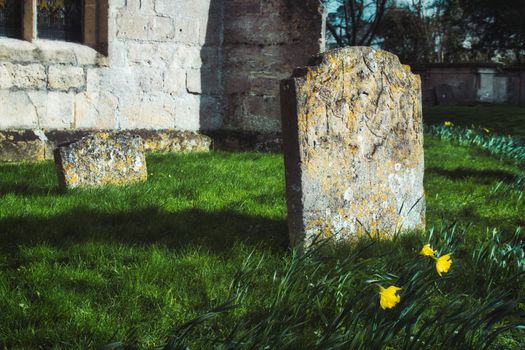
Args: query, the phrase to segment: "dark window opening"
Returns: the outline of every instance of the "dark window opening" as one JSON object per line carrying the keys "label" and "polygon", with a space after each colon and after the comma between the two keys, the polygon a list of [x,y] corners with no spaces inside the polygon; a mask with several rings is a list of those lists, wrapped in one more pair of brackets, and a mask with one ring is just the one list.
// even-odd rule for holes
{"label": "dark window opening", "polygon": [[22,1],[18,0],[0,0],[0,36],[10,37],[15,38],[21,38],[22,32]]}
{"label": "dark window opening", "polygon": [[82,42],[83,38],[82,33],[82,18],[83,0],[39,0],[37,10],[37,30],[39,38],[77,42]]}

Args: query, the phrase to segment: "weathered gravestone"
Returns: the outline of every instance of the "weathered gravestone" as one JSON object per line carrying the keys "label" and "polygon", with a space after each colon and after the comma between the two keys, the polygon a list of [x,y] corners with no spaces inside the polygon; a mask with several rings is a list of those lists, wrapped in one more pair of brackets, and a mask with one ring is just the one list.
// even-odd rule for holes
{"label": "weathered gravestone", "polygon": [[143,142],[140,137],[127,134],[98,133],[85,137],[78,141],[60,146],[55,151],[55,161],[60,187],[70,189],[80,187],[91,187],[109,185],[121,185],[145,181],[147,177],[147,170]]}
{"label": "weathered gravestone", "polygon": [[425,225],[425,207],[423,183],[424,163],[420,79],[410,71],[408,66],[401,65],[397,57],[387,52],[366,47],[353,47],[330,51],[314,59],[309,67],[298,69],[292,78],[282,82],[281,91],[289,229],[293,246],[309,245],[314,238],[336,235],[336,239],[350,239],[365,234],[370,234],[388,237],[400,231],[423,229]]}

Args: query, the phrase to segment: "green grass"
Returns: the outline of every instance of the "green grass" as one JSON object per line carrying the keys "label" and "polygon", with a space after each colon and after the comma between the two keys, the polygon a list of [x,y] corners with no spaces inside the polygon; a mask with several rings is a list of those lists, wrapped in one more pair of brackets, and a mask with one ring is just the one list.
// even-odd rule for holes
{"label": "green grass", "polygon": [[509,192],[493,192],[494,187],[500,184],[511,184],[522,172],[512,163],[506,163],[484,155],[476,149],[456,146],[450,143],[427,137],[425,158],[426,164],[425,184],[427,204],[427,218],[429,226],[438,226],[442,220],[472,225],[471,232],[473,237],[484,239],[483,232],[490,228],[497,228],[511,231],[520,226],[525,227],[525,199],[521,191]]}
{"label": "green grass", "polygon": [[[199,348],[199,339],[205,335],[225,336],[229,329],[250,310],[263,306],[268,300],[275,270],[282,270],[290,261],[287,236],[283,165],[281,155],[246,153],[239,154],[211,153],[183,155],[149,155],[148,162],[150,177],[147,183],[123,188],[111,188],[60,194],[57,190],[53,165],[49,162],[37,164],[0,165],[0,348],[12,349],[43,348],[89,348],[116,340],[137,339],[140,347],[149,347],[163,343],[172,328],[227,300],[231,282],[248,255],[254,250],[254,259],[262,259],[250,293],[241,308],[195,335],[195,348]],[[509,233],[525,226],[523,188],[499,186],[511,182],[521,171],[513,164],[500,161],[472,148],[465,148],[432,138],[426,138],[426,167],[427,219],[429,227],[455,222],[464,225],[471,224],[463,251],[467,255],[469,245],[487,240],[494,227]],[[508,336],[499,341],[507,348],[522,348],[523,337]],[[404,254],[417,252],[420,238],[408,241],[403,249]],[[455,263],[461,271],[461,260]],[[469,279],[467,290],[473,289]]]}
{"label": "green grass", "polygon": [[474,126],[477,128],[486,128],[496,133],[503,135],[511,135],[519,137],[525,137],[525,108],[512,106],[490,105],[481,105],[476,107],[444,106],[429,107],[424,109],[424,115],[425,123],[430,124],[441,124],[445,121],[450,121],[459,126],[470,127]]}

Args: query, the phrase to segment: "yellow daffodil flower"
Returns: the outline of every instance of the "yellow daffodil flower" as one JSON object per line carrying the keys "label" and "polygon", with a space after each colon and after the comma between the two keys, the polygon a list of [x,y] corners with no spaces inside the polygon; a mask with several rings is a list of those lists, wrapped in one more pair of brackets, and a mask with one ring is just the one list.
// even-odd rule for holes
{"label": "yellow daffodil flower", "polygon": [[384,288],[380,286],[380,305],[383,310],[389,309],[395,307],[400,301],[400,297],[397,293],[401,288],[395,286],[391,286],[387,288]]}
{"label": "yellow daffodil flower", "polygon": [[443,273],[447,273],[449,270],[452,264],[451,254],[448,254],[441,256],[436,259],[436,269],[440,277]]}
{"label": "yellow daffodil flower", "polygon": [[449,121],[445,121],[444,124],[445,127],[450,127],[454,126],[454,123],[453,123]]}
{"label": "yellow daffodil flower", "polygon": [[430,244],[426,244],[421,250],[420,253],[421,255],[429,257],[433,257],[435,255],[435,251],[431,248]]}

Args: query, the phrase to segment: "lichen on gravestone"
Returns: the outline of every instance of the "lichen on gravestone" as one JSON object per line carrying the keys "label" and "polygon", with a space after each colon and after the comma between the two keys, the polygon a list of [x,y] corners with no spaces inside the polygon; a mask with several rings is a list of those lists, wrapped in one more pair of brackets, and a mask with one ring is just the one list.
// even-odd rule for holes
{"label": "lichen on gravestone", "polygon": [[83,138],[78,141],[59,146],[54,153],[57,172],[60,187],[64,189],[70,189],[82,187],[96,187],[108,185],[123,185],[147,181],[147,171],[143,140],[137,136],[126,134],[100,132]]}
{"label": "lichen on gravestone", "polygon": [[307,246],[317,238],[335,237],[344,240],[351,240],[366,234],[387,238],[400,232],[425,229],[425,205],[423,184],[424,168],[423,134],[420,78],[410,72],[410,67],[401,64],[395,55],[368,47],[350,47],[329,51],[313,59],[310,66],[296,70],[292,78],[281,82],[281,99],[289,227],[291,243],[295,246]]}

